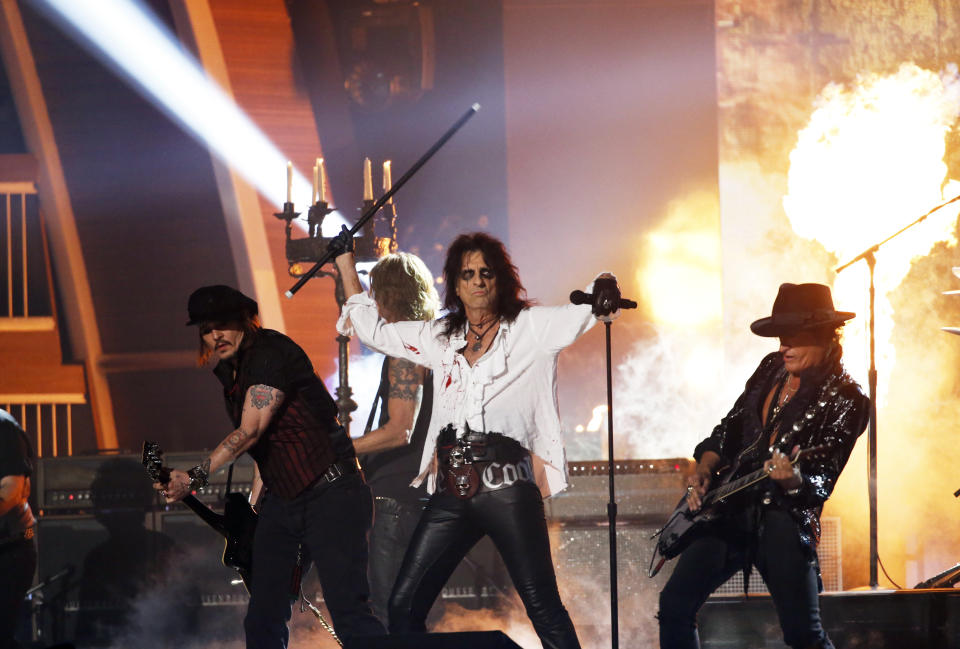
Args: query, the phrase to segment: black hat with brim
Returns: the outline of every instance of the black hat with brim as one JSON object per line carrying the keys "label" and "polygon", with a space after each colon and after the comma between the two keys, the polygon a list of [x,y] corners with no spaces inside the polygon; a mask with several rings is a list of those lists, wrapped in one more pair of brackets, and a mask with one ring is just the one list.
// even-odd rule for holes
{"label": "black hat with brim", "polygon": [[213,285],[199,288],[192,293],[188,300],[188,312],[189,320],[186,326],[197,325],[203,322],[224,322],[244,319],[258,314],[258,303],[232,287],[221,285]]}
{"label": "black hat with brim", "polygon": [[760,336],[769,337],[777,337],[794,333],[807,329],[830,326],[836,327],[855,317],[856,313],[836,311],[833,304],[831,292],[828,286],[813,283],[797,284],[784,283],[780,287],[770,316],[756,320],[750,326],[752,332]]}

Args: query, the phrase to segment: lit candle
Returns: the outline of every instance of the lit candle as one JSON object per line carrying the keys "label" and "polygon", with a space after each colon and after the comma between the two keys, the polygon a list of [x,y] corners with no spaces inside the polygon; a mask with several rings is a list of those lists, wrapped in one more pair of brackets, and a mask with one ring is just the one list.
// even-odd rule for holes
{"label": "lit candle", "polygon": [[368,158],[364,158],[363,177],[363,201],[372,201],[373,199],[371,160]]}
{"label": "lit candle", "polygon": [[292,189],[293,167],[292,162],[288,160],[287,165],[287,177],[286,200],[287,203],[292,203]]}
{"label": "lit candle", "polygon": [[[388,160],[383,162],[383,189],[385,193],[389,191],[392,187],[391,165],[391,161]],[[392,203],[392,195],[388,200],[389,203]]]}
{"label": "lit candle", "polygon": [[318,166],[314,164],[313,169],[313,178],[312,195],[311,204],[316,204],[318,200]]}
{"label": "lit candle", "polygon": [[321,201],[327,203],[327,196],[325,176],[325,162],[323,158],[318,158],[317,163],[319,171],[319,196]]}

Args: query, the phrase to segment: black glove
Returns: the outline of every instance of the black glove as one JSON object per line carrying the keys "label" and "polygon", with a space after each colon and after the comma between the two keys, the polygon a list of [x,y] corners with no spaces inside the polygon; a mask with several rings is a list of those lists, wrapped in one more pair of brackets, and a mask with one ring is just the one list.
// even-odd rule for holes
{"label": "black glove", "polygon": [[621,294],[616,279],[602,277],[595,280],[592,291],[592,313],[597,317],[604,317],[619,309],[621,298]]}
{"label": "black glove", "polygon": [[348,228],[344,225],[338,235],[331,239],[327,247],[328,251],[332,253],[334,261],[340,255],[354,252],[354,239]]}

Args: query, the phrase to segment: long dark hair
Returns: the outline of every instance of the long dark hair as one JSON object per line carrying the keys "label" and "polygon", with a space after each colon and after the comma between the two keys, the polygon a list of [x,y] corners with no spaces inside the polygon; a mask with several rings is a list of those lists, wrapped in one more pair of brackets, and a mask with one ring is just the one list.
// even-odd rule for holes
{"label": "long dark hair", "polygon": [[490,269],[495,273],[497,297],[495,307],[495,315],[510,322],[514,321],[522,310],[530,306],[535,302],[527,299],[526,289],[521,284],[516,266],[512,262],[509,254],[501,241],[483,232],[474,232],[458,236],[449,246],[443,272],[445,292],[443,306],[449,313],[443,318],[444,324],[443,334],[449,338],[451,334],[462,329],[466,322],[466,316],[463,304],[456,292],[456,288],[464,257],[469,252],[479,251]]}

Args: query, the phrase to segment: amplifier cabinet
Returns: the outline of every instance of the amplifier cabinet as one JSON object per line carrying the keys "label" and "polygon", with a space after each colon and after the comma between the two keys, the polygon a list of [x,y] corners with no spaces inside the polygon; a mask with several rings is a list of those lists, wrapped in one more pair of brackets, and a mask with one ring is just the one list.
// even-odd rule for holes
{"label": "amplifier cabinet", "polygon": [[[610,625],[610,582],[609,527],[597,525],[551,524],[550,529],[551,548],[562,598],[577,628],[583,646],[602,646],[609,643]],[[650,645],[649,639],[657,637],[657,623],[654,616],[658,609],[659,593],[673,570],[670,565],[653,578],[646,576],[653,546],[651,537],[659,527],[651,525],[623,524],[617,528],[618,577],[618,594],[621,646],[638,647]]]}
{"label": "amplifier cabinet", "polygon": [[220,563],[224,540],[192,512],[178,511],[113,517],[82,515],[40,517],[37,534],[38,552],[38,577],[42,581],[69,567],[71,573],[48,586],[34,599],[40,636],[47,643],[75,640],[79,646],[101,646],[96,643],[114,638],[120,645],[123,634],[151,635],[151,624],[174,624],[171,628],[154,629],[160,636],[174,638],[181,634],[194,634],[201,628],[205,639],[238,639],[248,598],[243,586],[235,582],[237,574]]}
{"label": "amplifier cabinet", "polygon": [[[105,509],[127,508],[146,509],[157,507],[173,510],[187,510],[179,503],[166,507],[153,490],[139,455],[120,454],[43,458],[39,460],[36,487],[38,510],[41,514],[74,515],[93,513],[96,508]],[[254,466],[253,459],[246,454],[235,461],[231,491],[249,493],[252,485]],[[210,485],[199,490],[195,495],[203,502],[212,506],[221,504],[226,493],[227,469],[210,476]],[[203,452],[166,454],[164,460],[166,465],[180,469],[187,469],[200,463],[209,455]]]}
{"label": "amplifier cabinet", "polygon": [[[619,519],[636,523],[663,524],[683,494],[686,476],[693,472],[695,464],[690,458],[648,460],[618,460],[614,462],[615,488]],[[609,496],[608,466],[605,461],[568,462],[569,488],[545,501],[546,517],[551,521],[577,523],[606,521]]]}

